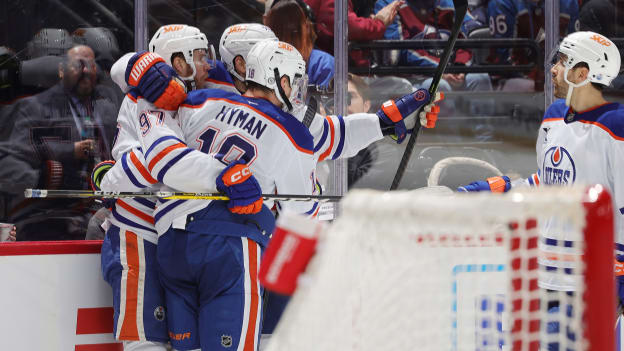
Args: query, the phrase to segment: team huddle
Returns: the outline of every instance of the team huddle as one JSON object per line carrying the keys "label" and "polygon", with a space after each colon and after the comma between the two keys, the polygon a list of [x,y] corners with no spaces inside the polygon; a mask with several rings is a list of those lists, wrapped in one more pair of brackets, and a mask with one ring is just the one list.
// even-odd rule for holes
{"label": "team huddle", "polygon": [[261,331],[263,290],[257,279],[260,258],[274,229],[276,212],[290,211],[314,218],[320,209],[317,202],[262,202],[262,193],[317,195],[321,192],[315,173],[317,163],[324,160],[350,157],[387,134],[393,134],[400,143],[414,123],[432,127],[437,117],[439,95],[431,99],[425,89],[385,103],[375,115],[362,113],[345,116],[322,116],[317,113],[309,124],[304,125],[307,82],[305,61],[294,47],[277,39],[270,29],[260,24],[240,24],[226,29],[219,44],[220,61],[216,60],[213,48],[197,28],[184,25],[171,25],[160,28],[149,43],[150,51],[124,55],[112,68],[111,75],[120,88],[127,92],[118,116],[118,129],[112,153],[115,160],[96,165],[92,178],[94,188],[109,191],[173,190],[190,192],[223,192],[230,201],[118,199],[112,204],[102,251],[102,268],[105,279],[113,287],[116,339],[124,341],[125,350],[164,350],[169,341],[175,350],[220,349],[257,350]]}
{"label": "team huddle", "polygon": [[[279,41],[269,28],[259,24],[239,24],[225,29],[218,47],[220,61],[205,35],[196,28],[184,25],[161,26],[149,43],[149,51],[126,54],[112,66],[111,77],[126,94],[119,113],[112,155],[115,160],[102,162],[93,171],[92,182],[95,189],[107,191],[147,191],[222,192],[230,201],[176,200],[130,198],[111,201],[102,251],[102,273],[113,289],[115,337],[124,342],[124,350],[166,350],[169,342],[175,350],[258,350],[263,312],[263,289],[258,280],[259,261],[274,229],[276,215],[286,210],[313,218],[320,212],[318,202],[263,201],[262,194],[321,195],[315,169],[320,161],[350,157],[389,134],[400,144],[417,122],[428,128],[435,127],[441,95],[431,96],[423,89],[384,103],[376,113],[359,113],[346,116],[323,116],[306,106],[307,77],[305,60],[292,45]],[[624,154],[624,110],[620,104],[605,102],[601,92],[619,73],[620,54],[611,40],[592,32],[576,32],[564,38],[551,71],[558,100],[546,111],[537,141],[538,171],[528,179],[512,181],[503,176],[460,187],[460,191],[506,191],[515,186],[582,182],[603,184],[613,194],[617,217],[617,243],[624,243],[621,216],[624,212],[623,167],[620,155]],[[549,289],[566,289],[556,281],[540,282]]]}

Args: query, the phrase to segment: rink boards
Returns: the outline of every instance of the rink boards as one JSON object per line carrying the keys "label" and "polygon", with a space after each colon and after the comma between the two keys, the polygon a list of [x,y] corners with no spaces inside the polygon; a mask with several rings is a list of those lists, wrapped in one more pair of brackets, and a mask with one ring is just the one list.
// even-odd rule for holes
{"label": "rink boards", "polygon": [[100,267],[100,255],[101,241],[65,241],[60,242],[0,243],[0,276],[2,280],[0,298],[0,328],[3,336],[0,340],[0,350],[101,351],[122,351],[121,344],[113,339],[113,314],[111,289],[102,278]]}

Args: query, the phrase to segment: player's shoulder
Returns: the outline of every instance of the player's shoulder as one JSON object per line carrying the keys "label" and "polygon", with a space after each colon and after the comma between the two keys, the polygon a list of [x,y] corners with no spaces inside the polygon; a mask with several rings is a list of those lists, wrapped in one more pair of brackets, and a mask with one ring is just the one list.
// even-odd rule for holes
{"label": "player's shoulder", "polygon": [[186,99],[180,107],[195,109],[200,108],[209,100],[216,101],[220,101],[227,104],[237,105],[252,111],[264,118],[279,128],[293,143],[297,149],[306,153],[312,153],[313,147],[313,139],[308,129],[299,121],[291,115],[285,112],[270,102],[264,99],[249,97],[234,93],[218,89],[199,89],[188,94]]}
{"label": "player's shoulder", "polygon": [[246,100],[249,107],[268,120],[281,130],[284,134],[294,145],[298,150],[308,154],[313,154],[313,138],[308,128],[292,115],[282,110],[278,107],[266,100],[258,98],[244,97],[243,95],[241,98]]}
{"label": "player's shoulder", "polygon": [[544,114],[543,118],[543,122],[555,120],[559,119],[563,119],[567,112],[568,108],[565,103],[565,99],[557,99],[548,107]]}
{"label": "player's shoulder", "polygon": [[[613,138],[624,142],[624,105],[617,103],[610,103],[604,105],[597,109],[593,117],[588,118],[588,122],[592,123],[592,122],[609,133]],[[595,118],[595,122],[591,120]]]}
{"label": "player's shoulder", "polygon": [[217,89],[221,86],[234,87],[234,83],[230,74],[222,61],[218,60],[210,61],[211,68],[209,69],[208,74],[206,81],[213,84]]}
{"label": "player's shoulder", "polygon": [[241,95],[239,95],[229,91],[225,91],[220,89],[197,89],[199,90],[194,90],[188,93],[186,98],[180,107],[199,108],[208,100],[227,99],[237,100],[237,97]]}

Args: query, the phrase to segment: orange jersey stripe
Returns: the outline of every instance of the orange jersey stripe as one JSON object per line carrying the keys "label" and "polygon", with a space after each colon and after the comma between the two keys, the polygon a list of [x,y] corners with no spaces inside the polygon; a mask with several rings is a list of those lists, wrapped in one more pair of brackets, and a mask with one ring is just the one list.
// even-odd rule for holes
{"label": "orange jersey stripe", "polygon": [[251,285],[250,304],[248,327],[246,332],[245,343],[243,351],[255,351],[256,333],[256,324],[258,316],[259,296],[257,276],[258,276],[257,262],[258,258],[257,245],[254,241],[248,239],[247,242],[248,248],[250,281]]}
{"label": "orange jersey stripe", "polygon": [[334,142],[334,126],[332,120],[327,115],[326,119],[328,122],[330,126],[330,145],[328,149],[320,156],[319,161],[319,162],[324,160],[331,152],[333,148]]}
{"label": "orange jersey stripe", "polygon": [[[252,110],[270,121],[279,128],[285,133],[292,143],[298,150],[307,154],[313,154],[313,150],[308,150],[301,147],[295,142],[293,138],[290,134],[281,124],[276,122],[274,119],[257,109],[253,107],[243,103],[238,102],[223,98],[209,98],[205,100],[207,101],[211,100],[218,101],[225,101],[229,103],[237,105],[246,107]],[[181,107],[185,107],[194,109],[201,108],[205,103],[198,105],[194,105],[182,104]]]}
{"label": "orange jersey stripe", "polygon": [[547,122],[552,122],[560,120],[564,120],[563,119],[562,117],[552,117],[554,118],[549,118],[543,119],[542,123]]}
{"label": "orange jersey stripe", "polygon": [[583,120],[579,120],[579,122],[587,124],[594,125],[604,130],[605,131],[613,138],[620,141],[624,141],[624,138],[616,135],[607,127],[601,123],[597,122],[587,121]]}
{"label": "orange jersey stripe", "polygon": [[152,170],[156,164],[157,163],[169,153],[175,149],[184,148],[187,146],[182,143],[177,143],[166,148],[159,152],[159,154],[155,156],[149,164],[148,168],[151,172]]}
{"label": "orange jersey stripe", "polygon": [[158,182],[157,180],[152,177],[148,171],[144,166],[138,159],[134,152],[130,152],[130,159],[137,169],[146,180],[152,184],[154,184]]}
{"label": "orange jersey stripe", "polygon": [[208,78],[206,78],[205,81],[221,85],[231,86],[234,87],[234,84],[232,84],[228,82],[216,80]]}
{"label": "orange jersey stripe", "polygon": [[129,212],[145,221],[154,225],[155,222],[153,216],[151,216],[131,206],[122,200],[118,198],[116,204],[120,205],[121,207],[125,209]]}
{"label": "orange jersey stripe", "polygon": [[[125,232],[126,245],[125,250],[126,250],[127,272],[126,290],[124,319],[122,323],[121,331],[119,337],[120,340],[139,340],[137,325],[136,321],[137,317],[138,285],[140,263],[138,249],[138,242],[136,234],[130,231]],[[122,279],[122,284],[124,284]]]}
{"label": "orange jersey stripe", "polygon": [[136,103],[137,101],[137,99],[129,93],[127,93],[126,96],[131,100]]}

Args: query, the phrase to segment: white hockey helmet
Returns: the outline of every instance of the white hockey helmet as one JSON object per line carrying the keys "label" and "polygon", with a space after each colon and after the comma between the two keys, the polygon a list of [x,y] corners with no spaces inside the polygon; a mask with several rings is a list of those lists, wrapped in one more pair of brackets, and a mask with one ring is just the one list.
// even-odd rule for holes
{"label": "white hockey helmet", "polygon": [[27,44],[26,52],[29,59],[31,59],[49,55],[56,56],[64,56],[68,50],[72,48],[75,45],[74,40],[67,30],[54,28],[43,28],[33,36],[33,37]]}
{"label": "white hockey helmet", "polygon": [[[617,77],[620,70],[621,59],[619,51],[615,44],[607,38],[595,32],[584,31],[572,33],[564,38],[559,47],[559,53],[564,54],[566,59],[561,62],[565,68],[564,75],[564,80],[570,86],[566,100],[566,105],[569,105],[573,88],[582,86],[591,82],[609,86],[612,80]],[[585,81],[575,84],[568,81],[567,76],[569,71],[577,64],[585,61],[589,68],[589,73],[588,77]]]}
{"label": "white hockey helmet", "polygon": [[229,72],[239,80],[243,81],[246,79],[236,72],[234,64],[234,59],[240,55],[244,60],[253,46],[259,41],[266,40],[278,41],[277,37],[269,27],[256,23],[242,23],[226,28],[221,37],[219,44],[219,53]]}
{"label": "white hockey helmet", "polygon": [[119,46],[116,37],[110,29],[103,27],[85,27],[76,29],[72,34],[74,41],[77,43],[88,46],[94,51],[96,59],[99,63],[106,63],[106,68],[108,71],[119,56]]}
{"label": "white hockey helmet", "polygon": [[193,60],[193,50],[200,49],[206,50],[207,54],[207,59],[211,60],[215,60],[214,48],[209,43],[205,35],[196,27],[180,24],[164,25],[158,29],[152,38],[148,46],[149,51],[154,52],[163,57],[167,64],[172,65],[172,55],[176,53],[182,53],[186,62],[192,67],[193,72],[191,76],[181,78],[185,80],[193,80],[196,73],[196,69]]}
{"label": "white hockey helmet", "polygon": [[[293,107],[302,107],[305,103],[305,95],[307,88],[307,83],[306,66],[302,56],[295,47],[287,43],[279,41],[264,40],[259,42],[252,47],[247,56],[246,63],[246,80],[251,81],[266,87],[274,91],[279,101],[284,104],[283,109],[288,112],[293,111]],[[281,77],[285,75],[288,76],[291,88],[291,92],[290,97],[287,97],[279,82]]]}

